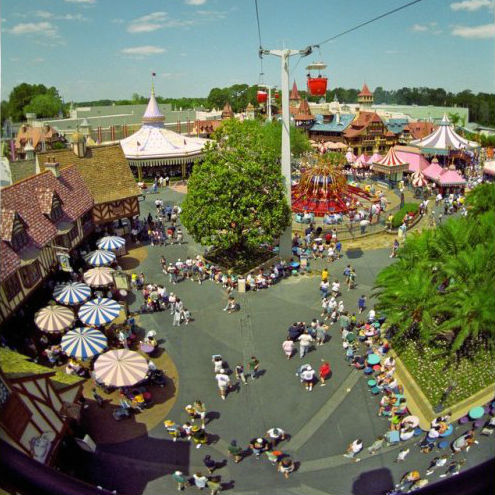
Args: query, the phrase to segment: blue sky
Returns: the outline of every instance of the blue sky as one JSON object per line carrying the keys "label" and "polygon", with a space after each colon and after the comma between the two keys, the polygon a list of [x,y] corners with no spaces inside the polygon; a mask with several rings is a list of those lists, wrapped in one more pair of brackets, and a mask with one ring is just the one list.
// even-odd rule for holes
{"label": "blue sky", "polygon": [[[66,102],[105,98],[129,98],[134,93],[149,94],[151,72],[156,72],[156,92],[164,97],[206,96],[211,88],[229,86],[236,83],[258,83],[260,69],[254,0],[6,0],[2,6],[2,99],[6,98],[13,87],[21,82],[38,83],[57,87]],[[494,92],[494,45],[495,32],[493,0],[424,0],[419,3],[322,46],[321,58],[328,64],[329,87],[361,87],[365,80],[371,89],[380,86],[389,89],[411,86],[443,87],[453,91],[464,90]],[[263,47],[271,49],[284,47],[298,49],[321,41],[382,13],[404,4],[407,0],[258,0]],[[291,82],[294,77],[301,89],[305,84],[305,65],[321,57],[316,53],[304,59],[291,58]],[[264,57],[264,83],[280,84],[280,61],[274,57]]]}

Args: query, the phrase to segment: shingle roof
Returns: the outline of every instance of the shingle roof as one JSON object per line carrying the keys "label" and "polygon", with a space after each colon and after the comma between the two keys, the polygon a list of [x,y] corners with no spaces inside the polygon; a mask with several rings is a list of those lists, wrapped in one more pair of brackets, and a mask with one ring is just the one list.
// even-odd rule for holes
{"label": "shingle roof", "polygon": [[300,96],[299,95],[297,86],[295,81],[294,79],[293,85],[289,98],[289,100],[300,100]]}
{"label": "shingle roof", "polygon": [[357,95],[360,96],[373,96],[371,92],[367,86],[366,83],[364,83],[361,92]]}
{"label": "shingle roof", "polygon": [[343,132],[352,122],[354,118],[354,114],[340,114],[340,122],[337,122],[335,115],[331,122],[326,123],[322,122],[318,122],[313,125],[310,130],[312,131],[333,132]]}
{"label": "shingle roof", "polygon": [[141,194],[120,145],[87,147],[85,156],[80,158],[72,151],[68,149],[45,152],[37,155],[41,171],[44,170],[44,164],[50,156],[54,156],[62,169],[75,164],[96,204],[100,204],[108,202],[121,200]]}
{"label": "shingle roof", "polygon": [[435,130],[437,126],[430,122],[412,122],[407,125],[407,127],[413,139],[421,139],[429,135]]}
{"label": "shingle roof", "polygon": [[305,121],[310,120],[314,120],[314,116],[312,114],[307,100],[302,100],[300,104],[297,112],[294,118],[296,120],[303,120]]}
{"label": "shingle roof", "polygon": [[19,149],[22,147],[22,143],[31,142],[34,148],[44,139],[50,141],[53,137],[58,135],[58,132],[54,128],[50,126],[42,127],[35,127],[28,125],[22,125],[19,130],[15,142],[15,147]]}
{"label": "shingle roof", "polygon": [[356,118],[352,123],[350,127],[344,131],[344,137],[353,137],[357,136],[363,132],[371,123],[382,122],[380,118],[377,113],[371,112],[361,111]]}
{"label": "shingle roof", "polygon": [[[76,167],[69,167],[62,171],[58,180],[49,170],[2,189],[0,199],[2,214],[1,225],[2,239],[0,243],[0,281],[5,280],[20,266],[21,260],[20,255],[13,250],[4,237],[10,235],[13,222],[12,212],[18,213],[26,226],[26,231],[30,239],[29,247],[41,248],[57,236],[57,227],[43,212],[38,199],[41,191],[52,191],[52,198],[54,193],[58,195],[62,203],[62,209],[67,220],[74,221],[92,208],[93,202],[91,195]],[[2,215],[4,211],[8,212],[6,216]]]}

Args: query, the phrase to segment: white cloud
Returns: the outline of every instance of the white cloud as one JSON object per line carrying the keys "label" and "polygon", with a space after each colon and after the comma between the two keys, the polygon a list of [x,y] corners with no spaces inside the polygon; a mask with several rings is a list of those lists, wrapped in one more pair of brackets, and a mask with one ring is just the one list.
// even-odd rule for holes
{"label": "white cloud", "polygon": [[430,23],[422,24],[414,24],[411,28],[412,31],[417,32],[428,32],[432,34],[437,35],[442,33],[442,30],[441,30],[437,28],[438,24],[437,22],[428,22]]}
{"label": "white cloud", "polygon": [[125,55],[142,56],[148,56],[163,53],[167,50],[165,48],[149,45],[144,45],[146,46],[141,46],[125,48],[120,51]]}
{"label": "white cloud", "polygon": [[470,11],[475,11],[485,7],[490,9],[493,5],[493,0],[463,0],[463,1],[451,3],[450,6],[452,10],[457,11],[461,10]]}
{"label": "white cloud", "polygon": [[58,20],[77,21],[87,21],[87,18],[81,14],[71,14],[57,15],[48,11],[38,10],[34,12],[34,16],[46,19]]}
{"label": "white cloud", "polygon": [[44,22],[30,23],[20,23],[14,26],[7,31],[10,33],[16,35],[35,34],[53,38],[59,37],[57,27],[49,22],[43,21]]}
{"label": "white cloud", "polygon": [[185,2],[187,5],[191,5],[196,6],[205,4],[207,0],[185,0]]}
{"label": "white cloud", "polygon": [[126,29],[130,33],[137,33],[150,32],[169,27],[187,27],[196,23],[192,20],[183,20],[170,18],[167,12],[159,11],[138,18],[131,21]]}
{"label": "white cloud", "polygon": [[95,4],[96,2],[96,0],[65,0],[65,2],[71,3],[88,4]]}
{"label": "white cloud", "polygon": [[195,13],[198,15],[203,16],[203,18],[210,20],[221,20],[226,18],[226,12],[222,11],[201,10],[197,10]]}
{"label": "white cloud", "polygon": [[415,24],[411,27],[412,31],[419,32],[423,32],[428,30],[428,26],[425,25]]}
{"label": "white cloud", "polygon": [[457,36],[468,39],[482,39],[495,38],[495,24],[491,23],[493,24],[488,24],[476,26],[455,26],[452,31],[451,35]]}

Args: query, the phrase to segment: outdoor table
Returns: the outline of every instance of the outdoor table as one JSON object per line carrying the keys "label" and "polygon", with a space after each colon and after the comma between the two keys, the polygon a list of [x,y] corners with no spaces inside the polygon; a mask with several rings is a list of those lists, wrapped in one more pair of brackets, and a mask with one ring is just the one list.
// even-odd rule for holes
{"label": "outdoor table", "polygon": [[298,269],[300,265],[300,263],[299,262],[293,261],[294,262],[290,262],[290,264],[291,268],[296,269]]}
{"label": "outdoor table", "polygon": [[441,436],[442,438],[450,436],[453,433],[454,429],[453,425],[451,424],[449,424],[447,429],[444,433],[440,434],[440,438]]}
{"label": "outdoor table", "polygon": [[374,354],[370,354],[367,358],[368,363],[372,365],[376,365],[380,362],[380,358],[378,355]]}
{"label": "outdoor table", "polygon": [[151,354],[154,350],[155,348],[154,346],[150,344],[149,344],[144,343],[140,344],[140,350],[145,353],[147,354]]}
{"label": "outdoor table", "polygon": [[127,290],[123,289],[121,289],[118,291],[119,299],[126,299],[126,298],[128,294]]}
{"label": "outdoor table", "polygon": [[480,406],[475,407],[471,408],[468,414],[471,419],[477,419],[481,418],[484,414],[484,408]]}
{"label": "outdoor table", "polygon": [[368,381],[368,386],[372,388],[372,387],[376,386],[376,380],[371,379],[369,380]]}

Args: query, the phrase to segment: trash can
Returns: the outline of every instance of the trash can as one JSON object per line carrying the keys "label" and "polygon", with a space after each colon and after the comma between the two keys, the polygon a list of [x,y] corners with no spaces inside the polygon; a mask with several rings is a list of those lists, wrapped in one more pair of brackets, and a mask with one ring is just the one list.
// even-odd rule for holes
{"label": "trash can", "polygon": [[238,292],[241,293],[245,293],[246,291],[246,279],[244,278],[239,277],[238,280]]}

